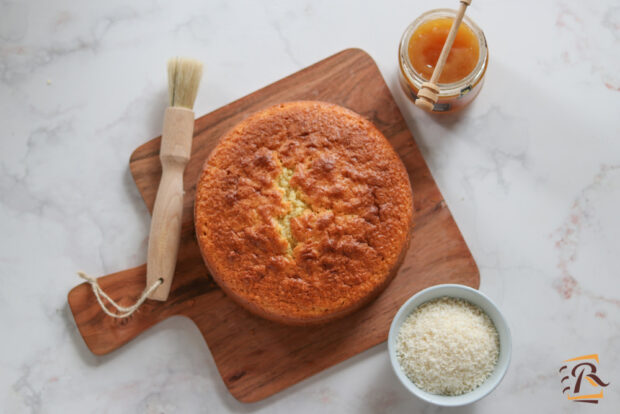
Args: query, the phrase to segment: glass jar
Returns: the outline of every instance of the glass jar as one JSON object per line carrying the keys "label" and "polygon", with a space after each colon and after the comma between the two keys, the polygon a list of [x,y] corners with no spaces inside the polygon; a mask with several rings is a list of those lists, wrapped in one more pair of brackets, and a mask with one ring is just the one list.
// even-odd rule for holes
{"label": "glass jar", "polygon": [[[433,112],[442,113],[454,111],[462,108],[469,104],[478,94],[482,86],[488,62],[488,51],[486,39],[483,32],[468,16],[464,16],[462,24],[466,24],[477,37],[479,45],[479,52],[478,61],[474,69],[461,80],[451,83],[438,83],[440,91],[438,101],[434,107]],[[409,40],[422,23],[442,18],[449,18],[454,19],[456,15],[456,10],[448,9],[436,9],[424,13],[408,26],[401,38],[399,49],[400,83],[407,96],[414,102],[417,98],[417,94],[424,82],[429,81],[414,69],[409,56]]]}

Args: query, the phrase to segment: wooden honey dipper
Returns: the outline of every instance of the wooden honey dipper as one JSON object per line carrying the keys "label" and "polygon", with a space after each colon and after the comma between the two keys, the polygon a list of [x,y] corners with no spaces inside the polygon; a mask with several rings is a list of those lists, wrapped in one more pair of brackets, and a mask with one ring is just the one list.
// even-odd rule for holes
{"label": "wooden honey dipper", "polygon": [[461,4],[446,40],[443,46],[441,53],[433,71],[430,81],[423,83],[417,95],[418,97],[415,102],[415,105],[430,112],[434,110],[434,105],[437,103],[440,90],[437,84],[442,72],[454,42],[458,30],[465,14],[466,8],[471,4],[471,0],[460,0]]}

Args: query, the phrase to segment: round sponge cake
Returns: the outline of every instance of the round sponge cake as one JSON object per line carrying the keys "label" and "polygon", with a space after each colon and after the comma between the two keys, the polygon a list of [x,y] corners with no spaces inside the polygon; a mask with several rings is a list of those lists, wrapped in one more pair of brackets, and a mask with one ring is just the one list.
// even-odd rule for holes
{"label": "round sponge cake", "polygon": [[204,260],[214,279],[231,298],[252,312],[275,321],[290,324],[321,323],[350,313],[371,300],[390,282],[403,258],[409,242],[413,210],[412,194],[407,172],[395,151],[374,125],[358,114],[336,105],[311,100],[279,104],[252,115],[225,134],[206,162],[196,189],[195,212],[196,234]]}

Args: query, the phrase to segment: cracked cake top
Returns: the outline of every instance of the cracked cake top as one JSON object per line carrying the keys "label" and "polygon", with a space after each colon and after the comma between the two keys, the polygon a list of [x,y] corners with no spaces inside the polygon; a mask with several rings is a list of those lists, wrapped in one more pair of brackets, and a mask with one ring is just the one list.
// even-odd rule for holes
{"label": "cracked cake top", "polygon": [[197,186],[195,206],[195,224],[197,237],[203,257],[214,279],[230,297],[254,313],[275,321],[292,324],[320,323],[350,313],[369,301],[387,285],[396,272],[409,241],[413,206],[411,189],[405,168],[390,144],[374,125],[358,114],[336,105],[311,100],[280,104],[254,114],[236,126],[223,137],[206,162]]}

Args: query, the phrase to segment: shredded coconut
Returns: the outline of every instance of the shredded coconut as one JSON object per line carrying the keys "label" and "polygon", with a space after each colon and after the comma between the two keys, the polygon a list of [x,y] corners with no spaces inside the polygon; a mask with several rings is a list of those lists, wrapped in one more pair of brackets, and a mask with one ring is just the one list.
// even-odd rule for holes
{"label": "shredded coconut", "polygon": [[418,307],[405,321],[400,328],[396,346],[396,354],[400,364],[408,378],[420,388],[430,393],[456,396],[472,391],[483,383],[491,374],[497,362],[499,354],[499,336],[494,325],[488,316],[478,307],[462,299],[443,297],[428,302]]}

